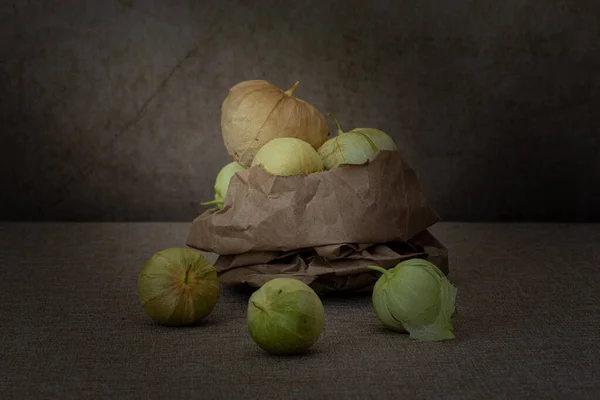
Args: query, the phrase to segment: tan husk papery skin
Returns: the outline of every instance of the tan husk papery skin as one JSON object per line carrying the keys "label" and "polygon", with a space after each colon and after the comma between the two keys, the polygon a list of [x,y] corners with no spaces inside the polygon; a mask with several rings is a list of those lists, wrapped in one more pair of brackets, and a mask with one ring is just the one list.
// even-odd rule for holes
{"label": "tan husk papery skin", "polygon": [[272,139],[279,137],[295,137],[307,142],[317,149],[327,140],[328,132],[328,126],[325,116],[311,104],[298,98],[293,95],[300,82],[295,83],[290,89],[286,91],[264,80],[247,80],[239,83],[232,87],[222,104],[221,129],[225,146],[230,156],[245,167],[249,167],[256,152],[265,144]]}

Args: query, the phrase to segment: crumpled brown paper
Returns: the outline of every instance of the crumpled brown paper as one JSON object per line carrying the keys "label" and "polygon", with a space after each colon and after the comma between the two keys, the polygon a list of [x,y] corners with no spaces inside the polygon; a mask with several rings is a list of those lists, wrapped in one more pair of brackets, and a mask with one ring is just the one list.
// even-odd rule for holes
{"label": "crumpled brown paper", "polygon": [[380,151],[364,165],[347,165],[327,171],[305,175],[275,176],[256,166],[236,173],[231,179],[223,209],[208,209],[193,220],[186,244],[195,249],[219,254],[215,265],[222,281],[229,284],[243,283],[258,287],[270,279],[279,276],[293,276],[311,285],[319,294],[334,291],[369,291],[377,275],[366,268],[367,265],[378,265],[385,268],[394,266],[404,259],[414,257],[427,258],[447,273],[447,250],[426,230],[440,219],[423,194],[415,172],[405,161],[399,151]]}
{"label": "crumpled brown paper", "polygon": [[335,292],[371,292],[374,285],[380,274],[367,269],[368,265],[377,265],[387,269],[393,267],[403,260],[416,257],[427,259],[437,266],[446,274],[448,273],[448,258],[447,249],[427,231],[423,231],[408,241],[366,245],[355,245],[349,244],[322,246],[309,249],[284,252],[253,252],[237,255],[219,256],[215,264],[221,282],[233,285],[245,284],[251,287],[258,288],[271,279],[279,277],[292,277],[300,280],[312,287],[318,295],[324,295]]}
{"label": "crumpled brown paper", "polygon": [[192,247],[221,255],[241,254],[251,251],[286,251],[319,246],[349,243],[381,243],[395,241],[405,241],[437,222],[439,217],[423,194],[415,172],[408,166],[399,151],[379,151],[372,160],[362,165],[349,165],[322,172],[305,175],[277,176],[270,174],[258,165],[237,173],[231,179],[224,206],[221,210],[215,208],[207,210],[193,221],[188,237],[187,244]]}

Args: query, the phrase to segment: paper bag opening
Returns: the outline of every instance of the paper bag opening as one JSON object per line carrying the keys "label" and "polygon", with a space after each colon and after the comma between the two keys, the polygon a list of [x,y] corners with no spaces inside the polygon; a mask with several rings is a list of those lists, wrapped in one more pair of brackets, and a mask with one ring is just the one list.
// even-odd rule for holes
{"label": "paper bag opening", "polygon": [[405,242],[438,221],[439,217],[423,194],[415,172],[405,161],[399,151],[380,151],[367,163],[360,165],[347,165],[322,172],[305,175],[283,176],[272,175],[258,165],[237,173],[231,179],[223,209],[208,209],[193,220],[186,243],[189,247],[222,255],[235,255],[250,252],[288,251],[349,243],[374,243]]}

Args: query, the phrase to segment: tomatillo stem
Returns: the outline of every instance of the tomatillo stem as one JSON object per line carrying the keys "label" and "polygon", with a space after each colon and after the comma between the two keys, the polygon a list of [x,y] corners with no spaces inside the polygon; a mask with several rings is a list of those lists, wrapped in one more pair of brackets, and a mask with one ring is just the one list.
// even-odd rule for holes
{"label": "tomatillo stem", "polygon": [[294,83],[294,84],[291,88],[284,92],[286,95],[291,96],[292,96],[294,92],[298,86],[299,85],[299,81],[298,81]]}
{"label": "tomatillo stem", "polygon": [[219,204],[223,204],[223,202],[224,201],[215,199],[216,200],[214,200],[207,202],[199,203],[204,206],[207,205]]}
{"label": "tomatillo stem", "polygon": [[336,125],[338,129],[338,135],[341,135],[345,133],[342,129],[337,119],[332,113],[328,113],[327,115],[331,117],[335,122]]}
{"label": "tomatillo stem", "polygon": [[381,267],[377,266],[369,266],[366,268],[380,272],[384,275],[389,276],[390,272],[387,270]]}

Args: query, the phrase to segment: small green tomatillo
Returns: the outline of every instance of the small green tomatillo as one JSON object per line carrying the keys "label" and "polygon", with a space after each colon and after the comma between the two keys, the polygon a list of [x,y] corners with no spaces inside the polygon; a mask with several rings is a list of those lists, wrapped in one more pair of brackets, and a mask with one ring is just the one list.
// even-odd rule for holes
{"label": "small green tomatillo", "polygon": [[145,312],[155,321],[160,324],[170,326],[177,326],[190,325],[198,322],[210,314],[214,308],[219,297],[220,288],[216,270],[201,253],[185,248],[168,248],[154,254],[145,264],[137,279],[138,295],[141,304]]}
{"label": "small green tomatillo", "polygon": [[391,137],[386,133],[380,130],[372,128],[356,128],[345,133],[341,128],[339,123],[334,115],[330,113],[328,115],[334,120],[338,130],[338,135],[326,141],[318,150],[319,155],[323,161],[325,168],[329,170],[343,165],[354,164],[360,165],[365,163],[379,151],[384,150],[393,151],[397,150],[395,143]]}
{"label": "small green tomatillo", "polygon": [[318,295],[309,286],[297,279],[291,278],[274,278],[267,282],[251,295],[248,305],[247,313],[249,333],[257,345],[267,352],[278,355],[292,355],[304,352],[314,345],[319,338],[324,327],[324,307]]}
{"label": "small green tomatillo", "polygon": [[451,319],[455,310],[455,302],[457,290],[448,280],[441,270],[432,263],[424,259],[414,258],[402,262],[392,268],[387,270],[378,266],[371,266],[367,268],[378,271],[382,274],[377,281],[373,289],[372,300],[373,307],[377,317],[384,326],[392,330],[410,334],[410,338],[428,341],[435,341],[455,338]]}
{"label": "small green tomatillo", "polygon": [[215,196],[214,200],[206,202],[200,204],[204,206],[213,205],[217,205],[218,209],[222,209],[226,198],[227,192],[231,179],[237,172],[246,169],[241,165],[234,161],[233,161],[223,167],[217,175],[214,187],[215,192]]}

